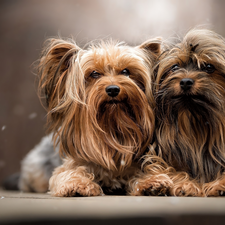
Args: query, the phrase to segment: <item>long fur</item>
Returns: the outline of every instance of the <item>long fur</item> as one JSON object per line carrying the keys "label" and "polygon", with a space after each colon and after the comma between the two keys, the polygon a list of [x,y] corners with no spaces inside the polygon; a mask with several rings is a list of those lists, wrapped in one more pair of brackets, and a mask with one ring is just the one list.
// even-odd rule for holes
{"label": "long fur", "polygon": [[[174,186],[171,190],[171,194],[176,195],[207,196],[216,196],[225,190],[223,174],[225,163],[225,90],[225,42],[224,38],[212,31],[204,29],[193,29],[187,33],[185,37],[180,42],[169,47],[161,56],[157,69],[157,74],[155,82],[156,116],[157,114],[155,136],[157,145],[156,149],[158,156],[164,160],[165,164],[160,163],[161,159],[152,159],[151,153],[146,157],[144,165],[149,172],[157,170],[156,174],[167,174],[174,181]],[[181,87],[180,82],[184,78],[191,78],[194,82],[190,90],[184,92]],[[148,163],[153,160],[155,163]]]}
{"label": "long fur", "polygon": [[[136,47],[129,47],[122,43],[104,42],[90,45],[88,49],[82,50],[72,40],[50,39],[46,42],[39,66],[40,81],[39,85],[40,95],[46,99],[48,115],[48,131],[53,132],[55,140],[59,142],[61,155],[67,155],[64,164],[55,170],[50,182],[50,190],[52,194],[57,196],[92,195],[101,195],[101,187],[106,186],[112,189],[119,188],[132,176],[137,169],[136,164],[152,139],[154,127],[154,102],[151,85],[152,67],[160,51],[160,40],[151,40]],[[108,96],[105,90],[109,85],[117,85],[120,89],[120,93],[114,98]],[[129,76],[122,74],[124,69],[129,70]],[[97,77],[92,76],[93,71],[97,72]]]}

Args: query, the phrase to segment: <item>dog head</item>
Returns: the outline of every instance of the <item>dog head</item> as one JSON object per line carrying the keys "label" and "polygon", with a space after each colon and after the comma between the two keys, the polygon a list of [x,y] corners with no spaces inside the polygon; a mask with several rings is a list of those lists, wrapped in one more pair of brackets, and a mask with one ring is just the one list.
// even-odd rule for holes
{"label": "dog head", "polygon": [[157,78],[157,85],[156,90],[157,100],[160,104],[162,108],[163,117],[167,117],[170,115],[168,119],[171,120],[171,111],[176,119],[178,113],[181,114],[185,111],[200,117],[206,122],[216,114],[224,112],[225,88],[225,43],[222,37],[209,30],[192,30],[185,36],[182,42],[176,45],[165,53],[160,63]]}
{"label": "dog head", "polygon": [[60,140],[61,147],[61,151],[73,158],[93,162],[111,170],[122,169],[131,164],[133,158],[138,158],[152,139],[152,135],[154,127],[154,115],[153,111],[154,103],[151,85],[151,77],[153,64],[160,51],[160,40],[150,40],[137,47],[131,47],[121,43],[116,43],[111,41],[92,44],[86,49],[81,49],[72,41],[68,41],[56,39],[49,39],[44,49],[39,66],[40,81],[39,86],[40,91],[45,93],[45,97],[47,101],[48,119],[49,131],[54,132],[56,137]]}

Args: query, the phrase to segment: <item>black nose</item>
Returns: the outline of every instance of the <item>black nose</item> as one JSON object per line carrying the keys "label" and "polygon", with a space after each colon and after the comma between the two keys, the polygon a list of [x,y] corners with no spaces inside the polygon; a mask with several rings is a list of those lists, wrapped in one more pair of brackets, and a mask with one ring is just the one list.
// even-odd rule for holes
{"label": "black nose", "polygon": [[181,80],[180,83],[181,88],[185,91],[189,90],[192,86],[194,84],[194,80],[190,78],[185,78]]}
{"label": "black nose", "polygon": [[109,85],[111,86],[107,86],[105,90],[108,95],[108,96],[112,97],[116,97],[119,93],[120,91],[120,87],[119,87],[115,85]]}

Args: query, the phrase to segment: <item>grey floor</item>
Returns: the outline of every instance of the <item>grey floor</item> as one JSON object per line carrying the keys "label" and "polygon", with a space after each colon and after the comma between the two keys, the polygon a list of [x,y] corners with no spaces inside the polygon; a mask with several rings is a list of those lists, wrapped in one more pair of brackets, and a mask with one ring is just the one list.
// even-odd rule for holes
{"label": "grey floor", "polygon": [[225,198],[207,198],[175,197],[151,197],[145,196],[141,197],[125,196],[110,196],[88,197],[77,197],[63,198],[53,197],[47,194],[24,193],[7,191],[0,190],[0,224],[76,224],[134,224],[152,224],[156,225],[167,224],[217,224],[225,224]]}

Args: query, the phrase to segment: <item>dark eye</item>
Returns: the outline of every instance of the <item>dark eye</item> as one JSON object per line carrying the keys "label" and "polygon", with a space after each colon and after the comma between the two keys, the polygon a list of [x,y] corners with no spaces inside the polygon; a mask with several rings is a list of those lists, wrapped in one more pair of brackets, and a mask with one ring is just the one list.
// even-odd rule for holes
{"label": "dark eye", "polygon": [[126,76],[129,77],[130,73],[128,69],[123,69],[121,72],[121,74]]}
{"label": "dark eye", "polygon": [[179,69],[180,68],[178,64],[174,64],[171,68],[170,70],[173,72]]}
{"label": "dark eye", "polygon": [[211,64],[204,64],[203,66],[202,64],[201,70],[209,74],[213,73],[215,71],[215,67]]}
{"label": "dark eye", "polygon": [[90,75],[91,77],[96,79],[100,77],[102,75],[96,71],[93,71]]}

